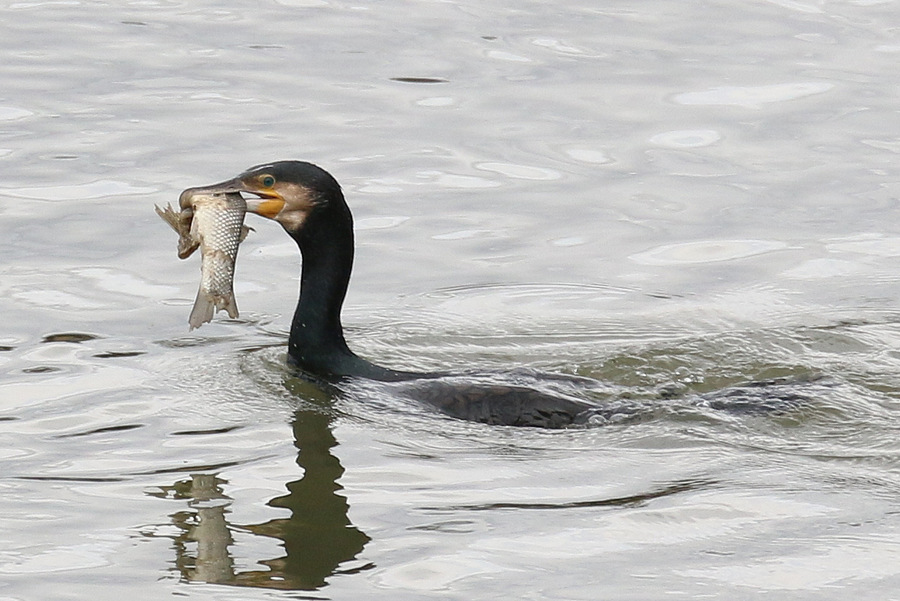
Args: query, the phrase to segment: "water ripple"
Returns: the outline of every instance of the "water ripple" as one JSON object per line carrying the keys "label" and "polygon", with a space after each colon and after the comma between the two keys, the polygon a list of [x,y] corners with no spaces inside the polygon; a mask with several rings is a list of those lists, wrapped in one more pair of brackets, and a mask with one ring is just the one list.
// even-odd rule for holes
{"label": "water ripple", "polygon": [[788,101],[824,93],[834,88],[834,84],[826,82],[798,82],[760,86],[750,86],[746,87],[728,86],[712,88],[706,91],[681,93],[674,96],[673,101],[679,104],[686,105],[711,106],[716,105],[734,106],[759,109],[764,104]]}

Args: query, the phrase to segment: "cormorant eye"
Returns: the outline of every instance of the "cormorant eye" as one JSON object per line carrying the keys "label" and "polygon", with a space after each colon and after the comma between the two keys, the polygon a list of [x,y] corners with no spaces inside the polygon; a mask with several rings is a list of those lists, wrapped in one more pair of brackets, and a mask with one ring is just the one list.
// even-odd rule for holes
{"label": "cormorant eye", "polygon": [[264,177],[263,177],[261,181],[262,185],[268,188],[272,187],[275,183],[275,179],[272,175],[268,175]]}

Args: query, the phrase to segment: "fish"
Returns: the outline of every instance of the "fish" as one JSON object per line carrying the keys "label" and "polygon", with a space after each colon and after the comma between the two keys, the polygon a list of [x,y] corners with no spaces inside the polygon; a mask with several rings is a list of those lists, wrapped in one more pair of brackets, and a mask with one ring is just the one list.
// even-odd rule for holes
{"label": "fish", "polygon": [[234,269],[239,245],[252,229],[242,224],[247,210],[245,199],[238,193],[206,193],[192,187],[182,192],[179,199],[180,212],[175,212],[170,203],[163,209],[155,205],[156,212],[179,236],[177,250],[179,259],[186,259],[200,247],[202,257],[201,264],[201,281],[195,302],[188,321],[191,331],[211,321],[216,311],[225,310],[231,318],[237,318],[239,313],[233,290]]}

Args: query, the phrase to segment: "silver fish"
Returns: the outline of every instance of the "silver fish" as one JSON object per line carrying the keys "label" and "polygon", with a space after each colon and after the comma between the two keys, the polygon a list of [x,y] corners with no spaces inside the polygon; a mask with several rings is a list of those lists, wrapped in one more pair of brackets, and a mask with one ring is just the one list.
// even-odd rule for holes
{"label": "silver fish", "polygon": [[175,212],[169,203],[164,210],[156,207],[156,212],[179,234],[178,255],[181,259],[188,258],[199,246],[202,255],[201,268],[201,281],[196,300],[189,318],[190,330],[194,329],[211,320],[216,311],[225,310],[232,319],[239,315],[233,291],[233,282],[235,262],[239,245],[246,237],[251,229],[242,225],[246,211],[246,203],[239,193],[211,194],[194,189],[188,189],[181,193],[179,201],[181,212]]}

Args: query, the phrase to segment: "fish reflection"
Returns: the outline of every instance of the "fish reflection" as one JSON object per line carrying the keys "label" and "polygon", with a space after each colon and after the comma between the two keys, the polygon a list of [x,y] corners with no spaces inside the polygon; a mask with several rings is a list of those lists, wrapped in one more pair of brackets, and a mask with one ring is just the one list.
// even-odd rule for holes
{"label": "fish reflection", "polygon": [[[185,533],[176,538],[176,566],[188,580],[208,582],[227,582],[233,579],[235,575],[232,558],[227,549],[233,542],[230,527],[226,520],[227,505],[232,501],[224,494],[221,485],[226,482],[214,475],[204,474],[194,474],[190,480],[177,483],[174,488],[176,498],[189,498],[192,510],[178,512],[172,516],[175,524]],[[189,551],[189,545],[193,542],[197,543],[196,553],[192,555]]]}
{"label": "fish reflection", "polygon": [[[177,483],[166,491],[166,496],[190,499],[189,509],[173,515],[173,521],[183,532],[176,537],[176,566],[186,580],[241,586],[301,590],[314,590],[325,586],[329,577],[339,573],[351,573],[371,568],[371,564],[341,567],[358,556],[370,538],[349,521],[347,499],[338,493],[342,487],[337,483],[345,470],[330,450],[338,444],[331,430],[331,417],[317,411],[298,411],[293,422],[295,444],[299,450],[297,462],[304,470],[303,477],[287,484],[288,493],[270,500],[268,506],[290,510],[290,516],[258,524],[240,525],[231,523],[228,518],[232,501],[225,493],[223,487],[228,482],[210,474],[199,474]],[[236,568],[231,549],[244,532],[275,539],[283,549],[284,556],[257,561],[267,569],[249,570]]]}

